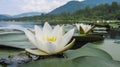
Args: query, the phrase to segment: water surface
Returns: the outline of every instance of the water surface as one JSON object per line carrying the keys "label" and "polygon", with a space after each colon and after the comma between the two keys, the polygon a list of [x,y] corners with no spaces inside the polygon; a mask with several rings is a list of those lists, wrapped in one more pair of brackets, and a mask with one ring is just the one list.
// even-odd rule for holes
{"label": "water surface", "polygon": [[[34,25],[39,25],[40,27],[43,26],[41,22],[4,22],[4,21],[0,21],[0,27],[8,27],[9,25],[10,27],[18,27],[19,25],[20,27],[24,27],[24,28],[32,28],[33,29]],[[115,43],[113,43],[113,42],[117,42],[117,43],[120,42],[120,32],[117,31],[114,31],[112,30],[112,31],[107,31],[107,33],[103,34],[105,39],[103,42],[104,44],[115,44]],[[23,36],[23,33],[21,34],[21,33],[19,33],[20,34],[20,36],[22,35],[23,36],[22,38],[26,36]],[[3,39],[1,39],[2,41],[0,42],[1,43],[3,42]],[[95,44],[102,44],[98,42],[98,43]],[[18,36],[17,34],[15,34],[16,36]],[[13,41],[14,39],[16,40],[15,38],[13,38]],[[69,27],[66,27],[66,28],[69,28]],[[8,35],[5,35],[5,36],[8,36]],[[25,38],[24,38],[24,41],[25,41]],[[12,36],[9,36],[12,37]],[[14,34],[13,35],[14,35]],[[19,38],[18,39],[19,39]],[[21,39],[21,38],[20,39]],[[112,43],[111,43],[112,42]],[[4,44],[4,43],[3,43]],[[119,44],[118,44],[119,45]]]}

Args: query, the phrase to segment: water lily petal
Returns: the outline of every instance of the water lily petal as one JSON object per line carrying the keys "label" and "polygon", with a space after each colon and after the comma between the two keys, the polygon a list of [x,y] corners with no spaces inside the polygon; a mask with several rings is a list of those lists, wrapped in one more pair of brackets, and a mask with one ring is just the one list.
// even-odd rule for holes
{"label": "water lily petal", "polygon": [[58,25],[56,26],[55,26],[52,32],[52,36],[53,36],[57,37],[59,32],[60,26]]}
{"label": "water lily petal", "polygon": [[61,49],[59,49],[60,47],[58,46],[60,46],[63,39],[62,38],[62,37],[58,39],[54,42],[54,44],[56,47],[55,51],[57,52]]}
{"label": "water lily petal", "polygon": [[75,24],[78,30],[80,30],[80,24]]}
{"label": "water lily petal", "polygon": [[60,28],[59,33],[60,31],[59,35],[63,36],[65,33],[64,25],[63,24]]}
{"label": "water lily petal", "polygon": [[72,42],[71,42],[66,46],[63,48],[59,49],[56,53],[62,52],[67,50],[73,46],[75,41],[75,39],[73,39]]}
{"label": "water lily petal", "polygon": [[37,50],[25,49],[26,51],[32,54],[37,55],[48,55],[48,54],[36,49]]}
{"label": "water lily petal", "polygon": [[64,51],[70,48],[74,45],[75,39],[73,39],[72,42],[71,42],[67,45],[66,45],[62,51]]}
{"label": "water lily petal", "polygon": [[86,33],[88,33],[96,26],[94,25],[92,26],[91,27]]}
{"label": "water lily petal", "polygon": [[82,25],[81,23],[80,28],[83,33],[86,33],[86,29],[85,31],[86,27],[83,23]]}
{"label": "water lily petal", "polygon": [[59,49],[63,48],[64,46],[68,44],[68,43],[71,39],[74,33],[74,29],[73,29],[69,31],[63,36],[63,37],[62,41],[59,46]]}
{"label": "water lily petal", "polygon": [[42,42],[46,39],[43,38],[44,35],[42,29],[36,25],[35,26],[35,37],[41,42]]}
{"label": "water lily petal", "polygon": [[43,52],[44,52],[48,54],[47,47],[47,45],[44,45],[44,41],[43,43],[41,42],[36,38],[36,42],[37,44],[36,48],[37,48]]}
{"label": "water lily petal", "polygon": [[91,25],[86,25],[85,28],[85,32],[87,32],[90,28],[91,30]]}
{"label": "water lily petal", "polygon": [[84,28],[81,26],[80,27],[80,31],[79,29],[80,33],[84,34],[85,32]]}
{"label": "water lily petal", "polygon": [[[28,38],[33,45],[34,45],[40,50],[46,53],[47,53],[44,49],[43,51],[44,47],[43,49],[44,46],[42,46],[42,43],[36,39],[35,35],[30,31],[29,30],[25,30],[25,33]],[[38,42],[39,42],[39,43],[38,44]]]}
{"label": "water lily petal", "polygon": [[88,33],[91,31],[92,28],[93,30],[94,26],[84,24],[80,24],[80,27],[82,32],[87,34]]}
{"label": "water lily petal", "polygon": [[54,44],[50,42],[47,42],[43,45],[46,45],[47,49],[46,52],[50,54],[54,53],[56,48],[56,44],[55,46]]}
{"label": "water lily petal", "polygon": [[46,39],[46,36],[51,36],[52,28],[48,23],[49,22],[45,22],[43,29],[43,33],[45,36]]}
{"label": "water lily petal", "polygon": [[31,43],[32,43],[36,46],[37,46],[36,41],[34,34],[30,31],[26,29],[25,31],[24,31],[26,36],[27,36]]}
{"label": "water lily petal", "polygon": [[58,25],[56,26],[55,26],[52,32],[52,36],[56,36],[54,37],[59,38],[63,36],[63,28]]}

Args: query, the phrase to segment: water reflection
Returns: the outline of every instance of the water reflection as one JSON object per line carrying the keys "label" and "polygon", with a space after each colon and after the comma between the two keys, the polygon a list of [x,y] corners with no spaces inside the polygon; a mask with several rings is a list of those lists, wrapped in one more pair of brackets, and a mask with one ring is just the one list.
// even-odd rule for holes
{"label": "water reflection", "polygon": [[40,25],[43,23],[39,22],[7,22],[1,21],[0,23],[0,27],[6,27],[14,25],[15,26],[16,25],[17,26],[21,26],[27,28],[33,28],[35,24],[36,25],[42,26]]}
{"label": "water reflection", "polygon": [[[34,25],[40,25],[38,26],[42,27],[42,23],[40,22],[10,22],[6,21],[8,22],[1,21],[0,23],[0,27],[15,27],[13,28],[18,27],[30,28],[33,29],[34,27]],[[118,31],[111,30],[106,32],[108,33],[106,34],[104,34],[105,39],[120,39],[120,32]],[[70,26],[68,25],[69,27],[65,27],[68,29],[69,29]]]}
{"label": "water reflection", "polygon": [[108,33],[103,36],[107,39],[120,39],[120,32],[119,31],[111,30],[109,31],[108,32]]}

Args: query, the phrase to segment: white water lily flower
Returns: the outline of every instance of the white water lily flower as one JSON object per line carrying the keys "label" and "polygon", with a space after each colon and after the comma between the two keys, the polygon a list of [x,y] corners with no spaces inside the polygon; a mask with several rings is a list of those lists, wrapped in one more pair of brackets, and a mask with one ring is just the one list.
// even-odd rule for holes
{"label": "white water lily flower", "polygon": [[74,38],[70,44],[69,42],[71,39],[74,33],[74,29],[73,29],[69,31],[65,34],[63,28],[63,26],[58,26],[60,25],[55,26],[53,30],[52,27],[46,22],[43,27],[43,29],[42,29],[36,25],[35,26],[35,32],[31,32],[30,30],[25,30],[25,33],[28,38],[32,44],[34,44],[38,49],[33,50],[31,49],[27,49],[25,50],[33,54],[38,55],[50,55],[59,53],[64,51],[68,49],[74,45],[72,44],[76,41],[75,40]]}
{"label": "white water lily flower", "polygon": [[84,24],[80,23],[82,24],[76,24],[77,29],[82,33],[84,34],[88,34],[94,27],[94,24],[93,26],[91,25]]}

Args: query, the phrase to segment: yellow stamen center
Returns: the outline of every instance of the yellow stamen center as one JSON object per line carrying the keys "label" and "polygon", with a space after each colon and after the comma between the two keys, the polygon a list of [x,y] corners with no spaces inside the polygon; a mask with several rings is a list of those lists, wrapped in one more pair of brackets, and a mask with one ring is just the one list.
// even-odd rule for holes
{"label": "yellow stamen center", "polygon": [[51,42],[55,42],[56,41],[56,37],[53,37],[55,36],[49,37],[47,35],[47,39],[46,37],[47,41]]}

